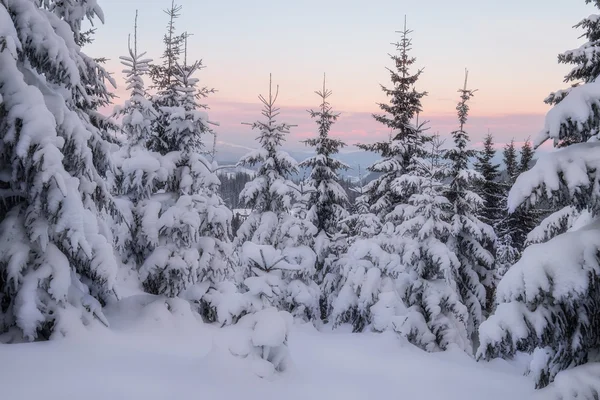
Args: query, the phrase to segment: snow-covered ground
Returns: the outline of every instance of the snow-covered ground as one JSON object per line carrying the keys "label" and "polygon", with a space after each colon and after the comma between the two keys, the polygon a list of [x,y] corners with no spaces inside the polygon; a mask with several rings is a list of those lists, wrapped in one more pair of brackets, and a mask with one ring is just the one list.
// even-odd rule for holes
{"label": "snow-covered ground", "polygon": [[264,380],[257,376],[249,359],[234,356],[230,350],[241,335],[240,327],[219,328],[200,323],[189,310],[179,308],[168,311],[163,302],[155,302],[145,307],[136,307],[136,301],[126,299],[121,306],[106,309],[112,330],[103,329],[99,326],[88,333],[69,338],[40,343],[0,345],[0,360],[11,360],[0,364],[0,398],[14,400],[67,400],[84,398],[88,400],[186,399],[191,398],[214,399],[312,399],[371,399],[518,400],[536,398],[542,393],[534,394],[531,380],[522,376],[520,369],[500,360],[489,363],[477,363],[460,351],[428,354],[402,341],[393,334],[353,334],[343,330],[320,332],[310,325],[295,325],[288,338],[292,364],[285,372]]}

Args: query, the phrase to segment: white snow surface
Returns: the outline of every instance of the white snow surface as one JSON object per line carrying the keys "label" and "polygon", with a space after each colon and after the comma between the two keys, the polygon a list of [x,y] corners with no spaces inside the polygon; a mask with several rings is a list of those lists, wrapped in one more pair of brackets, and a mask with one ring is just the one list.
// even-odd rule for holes
{"label": "white snow surface", "polygon": [[[458,349],[429,355],[391,333],[369,333],[353,334],[343,327],[334,331],[324,327],[320,333],[312,325],[297,323],[291,327],[287,340],[290,364],[283,373],[269,371],[267,363],[258,363],[256,358],[240,356],[239,348],[248,345],[248,325],[243,323],[223,328],[205,324],[190,310],[187,301],[136,294],[104,309],[112,328],[107,329],[98,324],[76,336],[46,342],[0,345],[0,359],[12,361],[0,364],[0,383],[2,398],[16,400],[43,398],[47,400],[68,400],[85,396],[86,400],[188,399],[198,397],[212,399],[342,399],[346,400],[376,398],[467,400],[519,400],[548,398],[546,391],[534,393],[532,381],[522,375],[522,368],[500,360],[477,363]],[[253,335],[260,334],[255,327]]]}

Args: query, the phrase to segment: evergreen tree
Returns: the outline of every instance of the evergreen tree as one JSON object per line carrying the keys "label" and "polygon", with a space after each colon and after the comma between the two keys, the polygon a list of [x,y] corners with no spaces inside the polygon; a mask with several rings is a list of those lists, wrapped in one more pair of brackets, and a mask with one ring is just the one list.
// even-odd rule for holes
{"label": "evergreen tree", "polygon": [[230,242],[232,214],[218,194],[219,180],[215,172],[216,166],[205,157],[204,146],[207,136],[213,135],[206,111],[207,106],[197,101],[205,95],[205,91],[197,86],[199,80],[193,77],[203,66],[199,61],[187,64],[186,49],[184,49],[184,64],[176,64],[173,72],[174,106],[162,106],[162,111],[169,114],[168,125],[163,128],[162,142],[170,151],[165,154],[156,154],[161,162],[154,166],[163,171],[161,190],[157,191],[148,199],[137,204],[135,214],[142,227],[136,238],[139,247],[147,249],[147,255],[140,267],[140,276],[145,289],[150,293],[173,297],[182,296],[198,304],[200,314],[208,321],[224,321],[230,318],[228,310],[221,307],[223,298],[222,290],[230,291],[227,281],[233,275]]}
{"label": "evergreen tree", "polygon": [[496,280],[500,279],[509,267],[517,261],[520,255],[519,245],[524,245],[524,238],[519,237],[519,226],[520,222],[515,215],[507,212],[507,208],[508,192],[513,184],[519,172],[519,165],[517,157],[517,152],[514,140],[512,140],[503,148],[503,162],[506,168],[503,178],[502,185],[503,195],[500,208],[504,211],[502,217],[495,227],[498,239],[497,253],[496,256],[497,263]]}
{"label": "evergreen tree", "polygon": [[381,87],[391,99],[389,104],[379,104],[384,113],[373,117],[393,130],[390,140],[368,145],[358,145],[362,149],[379,153],[383,157],[368,170],[382,174],[366,185],[365,201],[370,205],[371,211],[381,222],[381,229],[375,237],[355,241],[338,263],[341,278],[333,292],[337,294],[332,306],[332,319],[335,325],[351,323],[355,331],[361,331],[369,326],[381,331],[391,326],[391,316],[395,315],[402,302],[395,285],[398,278],[404,268],[399,259],[403,242],[396,231],[397,227],[402,221],[398,220],[396,210],[406,205],[411,196],[419,191],[421,167],[419,162],[427,153],[424,145],[431,139],[424,134],[423,125],[413,125],[413,120],[421,110],[421,99],[426,93],[417,91],[414,86],[421,74],[421,69],[414,74],[410,74],[410,68],[416,60],[408,55],[411,48],[410,32],[405,23],[400,42],[395,44],[399,54],[391,56],[397,70],[390,70],[393,88]]}
{"label": "evergreen tree", "polygon": [[[540,220],[541,210],[536,207],[528,205],[524,205],[518,208],[507,217],[508,223],[511,228],[512,241],[520,255],[528,243],[528,236],[533,229],[539,224]],[[521,148],[519,165],[517,171],[517,176],[527,171],[532,164],[534,155],[533,147],[529,138],[524,143]]]}
{"label": "evergreen tree", "polygon": [[404,29],[401,33],[401,41],[394,44],[399,53],[391,56],[395,66],[395,70],[389,69],[393,88],[382,87],[383,92],[391,98],[389,104],[382,103],[378,105],[384,113],[373,115],[376,120],[392,130],[392,139],[372,144],[359,144],[360,149],[380,153],[383,159],[371,166],[368,170],[382,174],[367,185],[367,195],[373,211],[381,218],[388,214],[399,204],[403,203],[409,198],[413,191],[403,184],[398,183],[399,178],[410,170],[412,159],[423,155],[423,145],[427,140],[427,136],[423,135],[423,130],[413,124],[413,119],[422,111],[421,100],[427,93],[415,90],[415,85],[421,75],[422,69],[412,75],[409,68],[417,61],[408,54],[412,48],[412,41],[409,36],[413,32],[407,29],[405,20]]}
{"label": "evergreen tree", "polygon": [[504,146],[503,153],[503,160],[505,167],[506,174],[505,181],[508,187],[512,186],[518,175],[520,170],[519,165],[518,154],[514,140],[513,138],[509,143]]}
{"label": "evergreen tree", "polygon": [[346,216],[346,205],[348,201],[346,193],[340,184],[339,170],[348,169],[347,165],[332,157],[345,145],[341,140],[328,137],[332,125],[340,115],[333,112],[328,99],[332,92],[326,88],[324,79],[322,90],[315,92],[321,99],[320,110],[309,110],[311,118],[315,118],[318,126],[318,137],[303,141],[308,145],[314,147],[316,155],[302,162],[299,167],[311,168],[310,180],[315,190],[310,196],[309,205],[309,216],[319,233],[323,232],[330,238],[338,232],[338,221]]}
{"label": "evergreen tree", "polygon": [[461,301],[467,308],[469,312],[468,325],[468,332],[471,336],[475,335],[479,325],[483,320],[484,314],[487,307],[487,293],[491,292],[493,281],[494,255],[486,248],[495,241],[495,234],[492,227],[482,222],[479,217],[479,212],[483,204],[483,199],[473,191],[476,181],[480,178],[476,172],[469,167],[469,161],[476,153],[472,150],[467,149],[469,138],[465,130],[469,109],[468,101],[473,97],[475,91],[467,88],[468,71],[465,77],[465,85],[459,92],[461,96],[457,108],[460,128],[452,133],[455,147],[446,153],[446,157],[450,162],[450,184],[446,196],[452,207],[452,234],[448,242],[448,246],[455,254],[460,264],[457,284]]}
{"label": "evergreen tree", "polygon": [[239,229],[235,242],[240,258],[240,266],[244,274],[244,284],[251,298],[252,309],[256,311],[266,307],[275,307],[285,311],[289,311],[296,316],[311,319],[319,315],[318,310],[319,288],[313,280],[315,269],[316,256],[312,249],[316,229],[309,220],[299,218],[291,214],[292,207],[296,203],[298,190],[289,177],[297,168],[297,162],[281,149],[291,125],[276,120],[280,110],[275,105],[278,95],[278,90],[273,94],[270,80],[269,97],[258,96],[264,107],[262,113],[264,120],[260,120],[248,125],[259,131],[258,141],[261,147],[240,159],[239,166],[260,166],[253,180],[247,183],[239,198],[246,208],[251,208],[252,212]]}
{"label": "evergreen tree", "polygon": [[182,7],[173,1],[169,9],[164,10],[165,14],[170,18],[167,27],[167,32],[164,36],[163,41],[165,47],[163,52],[161,64],[155,64],[150,66],[150,75],[154,84],[153,87],[156,91],[156,95],[153,97],[152,101],[158,115],[154,122],[153,129],[154,134],[149,143],[149,148],[162,154],[177,150],[176,149],[172,140],[167,137],[171,118],[171,113],[175,107],[182,106],[178,102],[183,99],[177,89],[179,84],[177,77],[180,72],[179,63],[183,49],[186,34],[176,34],[175,21],[179,18]]}
{"label": "evergreen tree", "polygon": [[528,138],[524,143],[521,148],[520,159],[518,171],[519,174],[526,172],[531,166],[532,160],[533,162],[534,152],[530,139]]}
{"label": "evergreen tree", "polygon": [[496,152],[494,146],[493,137],[489,132],[484,139],[484,149],[480,153],[476,155],[477,160],[475,164],[475,170],[482,176],[478,186],[478,194],[482,197],[484,204],[481,210],[481,220],[491,226],[495,226],[502,217],[503,213],[501,206],[503,193],[499,178],[500,174],[499,169],[500,165],[493,162]]}
{"label": "evergreen tree", "polygon": [[90,117],[96,104],[88,91],[92,86],[99,90],[105,87],[101,73],[85,77],[85,68],[93,66],[93,61],[84,55],[76,41],[79,23],[84,17],[93,18],[102,13],[96,5],[90,8],[81,2],[69,3],[68,17],[56,8],[44,9],[49,2],[3,2],[0,6],[0,25],[3,31],[0,41],[0,154],[2,161],[2,178],[3,200],[0,215],[0,331],[13,330],[29,340],[71,333],[74,317],[89,325],[95,316],[106,324],[100,305],[112,296],[117,264],[99,216],[112,202],[101,172],[96,163],[95,150],[108,147],[101,133]]}
{"label": "evergreen tree", "polygon": [[[331,127],[340,115],[332,112],[332,108],[328,100],[332,92],[326,88],[324,77],[322,90],[314,92],[321,98],[320,110],[309,110],[311,117],[316,119],[318,127],[318,138],[306,139],[305,144],[315,147],[316,155],[302,162],[299,167],[311,168],[310,178],[313,189],[308,204],[308,217],[317,229],[314,249],[317,255],[316,269],[317,273],[316,279],[318,283],[325,285],[323,292],[327,292],[332,289],[330,283],[338,278],[329,275],[337,273],[333,269],[338,257],[344,246],[343,240],[340,234],[339,222],[347,216],[346,206],[348,202],[347,194],[340,184],[339,170],[348,169],[347,165],[332,157],[345,145],[341,140],[329,137]],[[330,305],[325,296],[321,300],[321,317],[325,319],[329,311]]]}
{"label": "evergreen tree", "polygon": [[147,248],[139,248],[137,238],[141,231],[141,223],[135,211],[140,202],[147,199],[164,185],[161,179],[160,162],[160,154],[148,151],[147,145],[152,136],[152,126],[157,114],[147,96],[143,78],[149,71],[150,59],[144,58],[146,53],[139,53],[137,46],[137,10],[136,13],[133,42],[132,48],[131,35],[128,40],[128,55],[120,57],[122,64],[127,68],[123,71],[126,76],[126,87],[130,92],[130,98],[121,106],[116,106],[113,115],[122,119],[121,130],[126,134],[126,142],[114,156],[116,167],[114,190],[124,203],[123,207],[129,212],[123,213],[131,217],[122,221],[114,221],[113,226],[117,247],[125,262],[133,261],[135,265],[141,265],[148,255]]}
{"label": "evergreen tree", "polygon": [[[597,56],[600,36],[599,15],[592,15],[576,25],[585,29],[584,37],[588,40],[579,49],[568,51],[559,57],[559,62],[576,64],[566,77],[566,81],[583,80],[581,85],[554,95],[554,106],[547,114],[544,128],[535,141],[536,145],[552,139],[559,150],[541,156],[533,167],[519,177],[509,195],[508,206],[512,212],[522,204],[533,206],[543,200],[564,211],[569,204],[577,211],[588,209],[588,221],[581,223],[543,243],[529,246],[524,252],[519,262],[512,266],[498,286],[496,298],[496,312],[480,328],[479,358],[512,357],[519,351],[534,353],[530,369],[538,388],[547,386],[563,370],[598,361],[600,337],[597,325],[600,315],[599,264],[600,233],[597,217],[599,201],[596,181],[600,157],[594,138],[597,134],[600,100],[600,85],[597,79],[600,69]],[[573,379],[578,384],[567,387],[567,398],[583,397],[585,393],[597,393],[597,387],[586,387],[588,380]],[[586,0],[596,5],[600,9],[599,1]],[[587,370],[584,366],[577,369],[585,374]]]}
{"label": "evergreen tree", "polygon": [[351,214],[346,218],[340,222],[342,234],[346,237],[346,241],[350,244],[360,238],[371,238],[380,233],[381,227],[381,222],[378,217],[370,212],[370,206],[368,202],[366,189],[363,175],[359,165],[358,176],[358,181],[356,185],[350,187],[350,191],[356,195]]}
{"label": "evergreen tree", "polygon": [[[406,337],[412,343],[428,351],[445,350],[452,344],[469,353],[471,352],[470,327],[470,314],[481,313],[477,306],[480,301],[482,286],[475,276],[476,271],[468,271],[469,264],[461,265],[461,261],[471,261],[472,255],[465,252],[459,260],[453,249],[451,238],[456,230],[457,219],[452,218],[452,204],[444,195],[450,188],[443,183],[447,171],[442,159],[441,142],[436,138],[432,144],[432,149],[429,159],[421,159],[412,180],[418,184],[418,190],[409,199],[408,203],[397,207],[392,216],[399,221],[395,233],[401,236],[400,254],[406,265],[406,269],[398,280],[398,287],[407,308],[405,316],[392,320],[392,325],[397,332]],[[373,307],[379,309],[390,306],[383,299]],[[465,138],[464,131],[454,135],[459,138]],[[463,101],[469,95],[463,91]],[[459,187],[454,181],[453,187]]]}

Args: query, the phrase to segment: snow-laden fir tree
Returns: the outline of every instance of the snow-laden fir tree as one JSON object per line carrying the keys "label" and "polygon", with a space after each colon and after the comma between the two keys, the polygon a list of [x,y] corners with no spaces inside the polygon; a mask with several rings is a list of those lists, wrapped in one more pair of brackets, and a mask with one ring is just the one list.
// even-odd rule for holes
{"label": "snow-laden fir tree", "polygon": [[402,185],[397,181],[410,169],[412,158],[422,156],[424,143],[427,139],[422,129],[415,128],[413,119],[422,111],[421,99],[427,93],[417,91],[415,85],[423,70],[411,73],[410,69],[417,60],[409,55],[412,48],[411,32],[406,26],[405,22],[400,41],[394,44],[398,53],[391,56],[396,69],[389,69],[392,85],[391,89],[382,85],[382,90],[390,99],[389,104],[383,103],[378,105],[384,113],[373,115],[376,120],[392,130],[392,139],[370,144],[362,144],[358,146],[363,150],[375,152],[381,155],[382,159],[371,166],[368,170],[382,174],[367,185],[367,198],[374,212],[382,219],[398,205],[407,200],[413,192],[406,185]]}
{"label": "snow-laden fir tree", "polygon": [[49,2],[13,1],[0,2],[0,152],[2,160],[2,201],[0,236],[0,332],[11,330],[30,340],[49,337],[53,334],[67,334],[81,323],[88,324],[96,317],[106,323],[101,311],[101,303],[112,296],[117,267],[106,229],[100,222],[98,216],[111,200],[99,170],[94,163],[94,151],[109,145],[96,147],[94,142],[103,143],[102,134],[90,119],[95,100],[88,90],[93,83],[103,89],[102,75],[92,75],[97,81],[92,83],[83,66],[91,66],[94,62],[84,55],[76,41],[80,20],[102,14],[97,6],[90,7],[82,2],[70,2],[68,18]]}
{"label": "snow-laden fir tree", "polygon": [[[510,228],[510,234],[512,238],[512,242],[519,253],[522,253],[528,242],[528,234],[539,224],[542,211],[539,203],[536,207],[525,204],[515,210],[507,216],[507,224]],[[533,165],[534,151],[529,137],[522,145],[520,153],[520,158],[515,178],[522,173],[527,171]]]}
{"label": "snow-laden fir tree", "polygon": [[188,64],[184,53],[184,63],[176,65],[173,74],[175,95],[172,106],[161,108],[169,114],[168,125],[163,128],[162,142],[170,151],[164,154],[147,152],[142,158],[132,161],[143,168],[155,168],[159,181],[158,190],[135,205],[134,218],[139,227],[134,240],[138,241],[134,247],[146,250],[139,270],[142,283],[147,292],[171,297],[182,296],[198,304],[200,313],[209,321],[229,319],[228,310],[219,311],[222,298],[220,290],[231,291],[225,281],[232,275],[230,236],[231,232],[231,212],[224,204],[218,193],[219,180],[215,173],[215,165],[207,160],[204,144],[207,139],[212,141],[213,135],[206,111],[207,106],[198,102],[205,92],[198,88],[198,79],[193,76],[203,67],[199,61]]}
{"label": "snow-laden fir tree", "polygon": [[240,201],[253,211],[238,230],[235,243],[240,256],[240,265],[245,274],[244,284],[251,298],[252,308],[256,310],[266,307],[275,307],[281,310],[290,311],[293,315],[309,319],[318,317],[320,291],[313,279],[315,272],[316,255],[312,249],[316,229],[311,222],[293,215],[291,211],[299,191],[289,177],[296,171],[297,163],[290,155],[281,149],[291,125],[276,121],[280,111],[275,105],[278,94],[278,87],[273,94],[271,80],[268,97],[258,96],[263,106],[262,114],[264,118],[248,125],[259,132],[258,139],[260,148],[249,153],[238,162],[242,166],[258,166],[258,170],[253,180],[247,183],[240,195]]}
{"label": "snow-laden fir tree", "polygon": [[152,99],[153,105],[158,114],[153,125],[153,135],[149,143],[149,148],[162,154],[177,150],[172,139],[167,138],[172,113],[180,106],[181,94],[178,90],[179,82],[177,77],[180,73],[180,61],[186,37],[186,33],[176,34],[175,22],[181,15],[182,6],[176,4],[173,0],[170,7],[163,12],[170,18],[167,25],[167,32],[163,37],[164,49],[160,64],[154,64],[150,66],[150,73],[153,83],[153,88],[156,92]]}
{"label": "snow-laden fir tree", "polygon": [[[81,51],[77,66],[80,71],[81,85],[85,90],[85,95],[76,92],[72,100],[78,113],[82,113],[82,121],[88,125],[88,129],[92,134],[88,140],[88,145],[92,149],[93,163],[99,173],[103,178],[113,168],[109,154],[112,150],[112,144],[117,142],[111,133],[117,128],[115,123],[101,112],[100,108],[109,106],[115,96],[106,88],[109,83],[114,89],[117,85],[111,76],[102,65],[107,59],[90,57]],[[82,25],[86,20],[93,25],[96,18],[104,23],[104,14],[96,1],[75,0],[69,1],[59,1],[54,0],[41,2],[41,6],[52,12],[69,25],[72,31],[75,42],[80,47],[93,42],[95,29],[82,30]],[[95,201],[107,203],[110,212],[115,216],[115,210],[110,201],[109,188],[104,185],[104,179],[97,183],[98,188],[94,194]],[[75,164],[72,168],[77,169],[79,165]]]}
{"label": "snow-laden fir tree", "polygon": [[[426,155],[425,144],[431,139],[422,131],[423,124],[416,126],[414,120],[421,110],[421,98],[427,93],[416,91],[415,84],[421,75],[421,69],[414,74],[409,71],[416,60],[409,55],[411,48],[410,30],[405,25],[399,42],[394,44],[398,53],[391,56],[395,64],[395,70],[389,69],[393,88],[382,87],[384,93],[391,98],[389,104],[379,104],[384,114],[374,115],[375,119],[391,129],[392,134],[389,140],[366,145],[358,145],[362,149],[379,153],[383,158],[368,169],[381,175],[367,184],[364,200],[370,205],[371,212],[381,220],[382,229],[374,238],[355,241],[338,263],[341,277],[334,292],[338,294],[333,304],[332,319],[335,325],[350,323],[355,331],[360,331],[373,324],[380,330],[387,329],[389,323],[375,320],[372,308],[382,297],[390,304],[400,304],[401,300],[396,292],[395,281],[403,267],[399,261],[400,243],[394,232],[398,222],[392,216],[392,211],[406,203],[412,194],[419,190],[417,179],[412,178],[417,175],[418,165],[416,161]],[[389,318],[382,318],[388,322]]]}
{"label": "snow-laden fir tree", "polygon": [[340,184],[339,171],[349,167],[334,157],[345,145],[341,140],[330,137],[331,127],[340,115],[333,112],[328,99],[332,93],[326,87],[324,78],[322,90],[314,92],[322,99],[318,110],[309,110],[310,116],[315,119],[318,127],[318,137],[305,140],[305,144],[314,147],[316,155],[302,162],[299,166],[310,169],[310,179],[314,190],[309,199],[308,208],[308,217],[318,230],[319,234],[323,233],[330,238],[339,232],[338,225],[339,220],[345,217],[347,213],[346,207],[348,201],[347,194]]}
{"label": "snow-laden fir tree", "polygon": [[[510,358],[518,351],[534,353],[530,369],[538,388],[547,386],[563,370],[579,366],[573,373],[586,373],[586,369],[597,367],[600,336],[597,323],[600,319],[600,259],[600,227],[597,217],[600,200],[597,182],[600,163],[600,147],[594,139],[600,119],[600,84],[597,80],[600,64],[597,58],[600,34],[600,15],[592,15],[576,25],[585,29],[584,37],[588,40],[580,48],[566,52],[558,58],[561,63],[574,63],[574,68],[567,76],[566,80],[581,79],[583,84],[554,95],[553,107],[546,116],[544,127],[534,142],[537,147],[549,139],[562,149],[540,156],[533,168],[518,178],[510,193],[508,204],[512,212],[523,203],[533,205],[545,200],[564,210],[569,203],[577,210],[589,209],[591,222],[580,224],[546,242],[532,245],[525,249],[519,262],[510,268],[498,286],[496,300],[496,311],[480,328],[480,345],[478,357],[488,359],[500,356]],[[587,380],[593,388],[569,385],[568,397],[573,398],[586,391],[598,393],[600,386],[597,382]],[[588,1],[600,9],[600,2]]]}
{"label": "snow-laden fir tree", "polygon": [[363,174],[359,165],[358,168],[358,180],[356,184],[350,187],[350,191],[355,194],[355,200],[347,217],[340,222],[340,229],[349,245],[358,239],[362,239],[371,238],[380,233],[381,227],[381,222],[377,215],[371,213],[367,197],[367,191]]}
{"label": "snow-laden fir tree", "polygon": [[[485,293],[481,294],[476,290],[485,291],[474,272],[466,268],[476,269],[473,260],[478,261],[479,253],[474,256],[466,251],[458,257],[454,250],[458,247],[451,238],[455,233],[464,234],[466,230],[461,229],[453,215],[457,211],[446,196],[450,188],[443,181],[449,172],[441,150],[442,143],[438,138],[434,138],[430,155],[426,158],[414,160],[416,167],[411,180],[418,187],[406,204],[398,205],[391,215],[398,223],[390,239],[399,241],[400,257],[405,270],[398,276],[396,288],[401,295],[407,309],[399,316],[391,318],[391,324],[395,331],[406,337],[410,342],[428,351],[444,350],[450,347],[456,347],[468,353],[472,352],[471,336],[473,308],[479,315],[482,311],[477,306],[482,296],[485,300]],[[387,305],[385,299],[381,299],[374,307],[378,312]],[[454,137],[465,138],[464,131]],[[457,190],[458,185],[454,182],[453,187]],[[462,100],[469,97],[466,92]],[[460,287],[470,284],[474,287]],[[469,280],[464,277],[470,274]]]}
{"label": "snow-laden fir tree", "polygon": [[496,154],[492,134],[488,133],[485,138],[483,143],[484,149],[476,155],[475,170],[481,175],[481,179],[478,184],[477,192],[483,200],[484,203],[480,213],[482,221],[493,227],[494,227],[503,216],[502,202],[503,192],[499,179],[500,174],[499,169],[500,165],[493,162]]}
{"label": "snow-laden fir tree", "polygon": [[[518,156],[514,140],[512,140],[504,146],[503,153],[503,161],[505,168],[501,185],[503,194],[500,202],[502,211],[501,219],[497,223],[495,227],[496,233],[498,238],[497,242],[496,265],[497,263],[496,280],[500,279],[509,267],[517,261],[520,255],[518,236],[520,221],[507,212],[507,200],[509,191],[519,173],[519,169]],[[521,244],[524,245],[524,238]]]}
{"label": "snow-laden fir tree", "polygon": [[[334,265],[345,246],[339,227],[340,221],[348,216],[346,208],[348,201],[347,194],[340,184],[339,171],[349,167],[333,157],[346,145],[340,140],[329,137],[331,127],[340,115],[333,112],[328,99],[333,92],[327,89],[324,77],[322,90],[314,92],[322,99],[318,110],[309,110],[311,117],[315,119],[318,127],[318,137],[305,140],[306,144],[315,148],[315,156],[308,158],[299,165],[310,170],[310,179],[313,190],[309,198],[307,217],[317,229],[314,245],[314,250],[317,255],[316,272],[317,283],[321,284],[324,293],[330,293],[334,288],[334,282],[339,279],[337,271],[333,271]],[[330,307],[326,297],[321,299],[321,317],[325,318]]]}
{"label": "snow-laden fir tree", "polygon": [[145,57],[145,52],[139,53],[137,45],[137,12],[136,10],[133,43],[130,36],[128,42],[128,55],[120,57],[122,64],[126,67],[123,71],[126,77],[126,89],[130,91],[130,98],[121,106],[115,107],[114,116],[121,119],[121,129],[125,136],[125,143],[114,156],[116,171],[113,184],[115,193],[123,215],[129,217],[119,221],[115,221],[113,225],[117,248],[121,254],[124,262],[132,262],[136,265],[141,265],[148,255],[147,248],[139,248],[137,239],[141,229],[141,221],[136,214],[135,210],[140,202],[147,199],[161,187],[168,178],[168,170],[160,167],[162,159],[159,153],[148,151],[148,143],[152,136],[152,127],[157,115],[145,89],[143,76],[148,74],[151,60]]}
{"label": "snow-laden fir tree", "polygon": [[493,273],[495,262],[493,253],[488,250],[495,243],[495,234],[493,228],[480,220],[480,211],[483,206],[483,199],[474,192],[476,183],[482,177],[469,166],[470,160],[476,153],[472,150],[468,149],[469,137],[465,129],[469,111],[469,100],[474,96],[475,90],[467,89],[468,70],[465,75],[465,83],[463,88],[459,90],[460,100],[457,106],[459,129],[452,133],[455,147],[449,150],[445,156],[450,161],[450,184],[446,194],[452,208],[451,226],[452,234],[449,238],[448,245],[456,255],[460,264],[457,280],[458,289],[462,303],[467,307],[469,314],[467,327],[469,335],[476,339],[477,328],[483,320],[487,307],[488,293],[492,292]]}

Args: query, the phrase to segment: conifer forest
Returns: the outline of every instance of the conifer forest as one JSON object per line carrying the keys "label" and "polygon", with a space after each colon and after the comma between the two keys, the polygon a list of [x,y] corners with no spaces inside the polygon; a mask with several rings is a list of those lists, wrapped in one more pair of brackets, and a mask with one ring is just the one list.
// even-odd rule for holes
{"label": "conifer forest", "polygon": [[[242,134],[255,138],[253,149],[230,163],[219,163],[217,144],[222,122],[211,118],[211,100],[217,91],[204,76],[205,60],[195,59],[199,42],[214,40],[187,33],[186,6],[173,1],[139,2],[138,12],[123,17],[130,35],[118,38],[128,51],[119,57],[121,70],[109,70],[107,60],[87,50],[101,35],[95,26],[110,23],[103,12],[103,0],[0,0],[0,400],[207,398],[212,399],[448,399],[453,400],[600,399],[600,0],[575,0],[597,11],[576,21],[563,20],[571,28],[572,49],[559,53],[557,61],[568,73],[554,77],[557,89],[546,97],[547,112],[542,124],[527,136],[505,141],[492,129],[476,144],[470,113],[481,92],[467,68],[446,108],[453,116],[452,128],[443,133],[431,129],[425,102],[431,90],[422,84],[427,71],[417,57],[417,32],[428,29],[401,15],[389,30],[387,81],[381,83],[382,99],[370,119],[389,135],[350,143],[333,131],[344,117],[330,84],[331,70],[313,83],[312,104],[304,116],[313,129],[301,144],[308,156],[299,160],[287,150],[296,124],[288,119],[277,75],[264,65],[264,90],[257,94],[254,119],[234,121]],[[163,40],[148,49],[140,28],[158,18]],[[347,151],[372,155],[376,161],[358,171],[340,157]],[[160,10],[151,19],[148,7]],[[117,79],[124,87],[116,96]]]}

